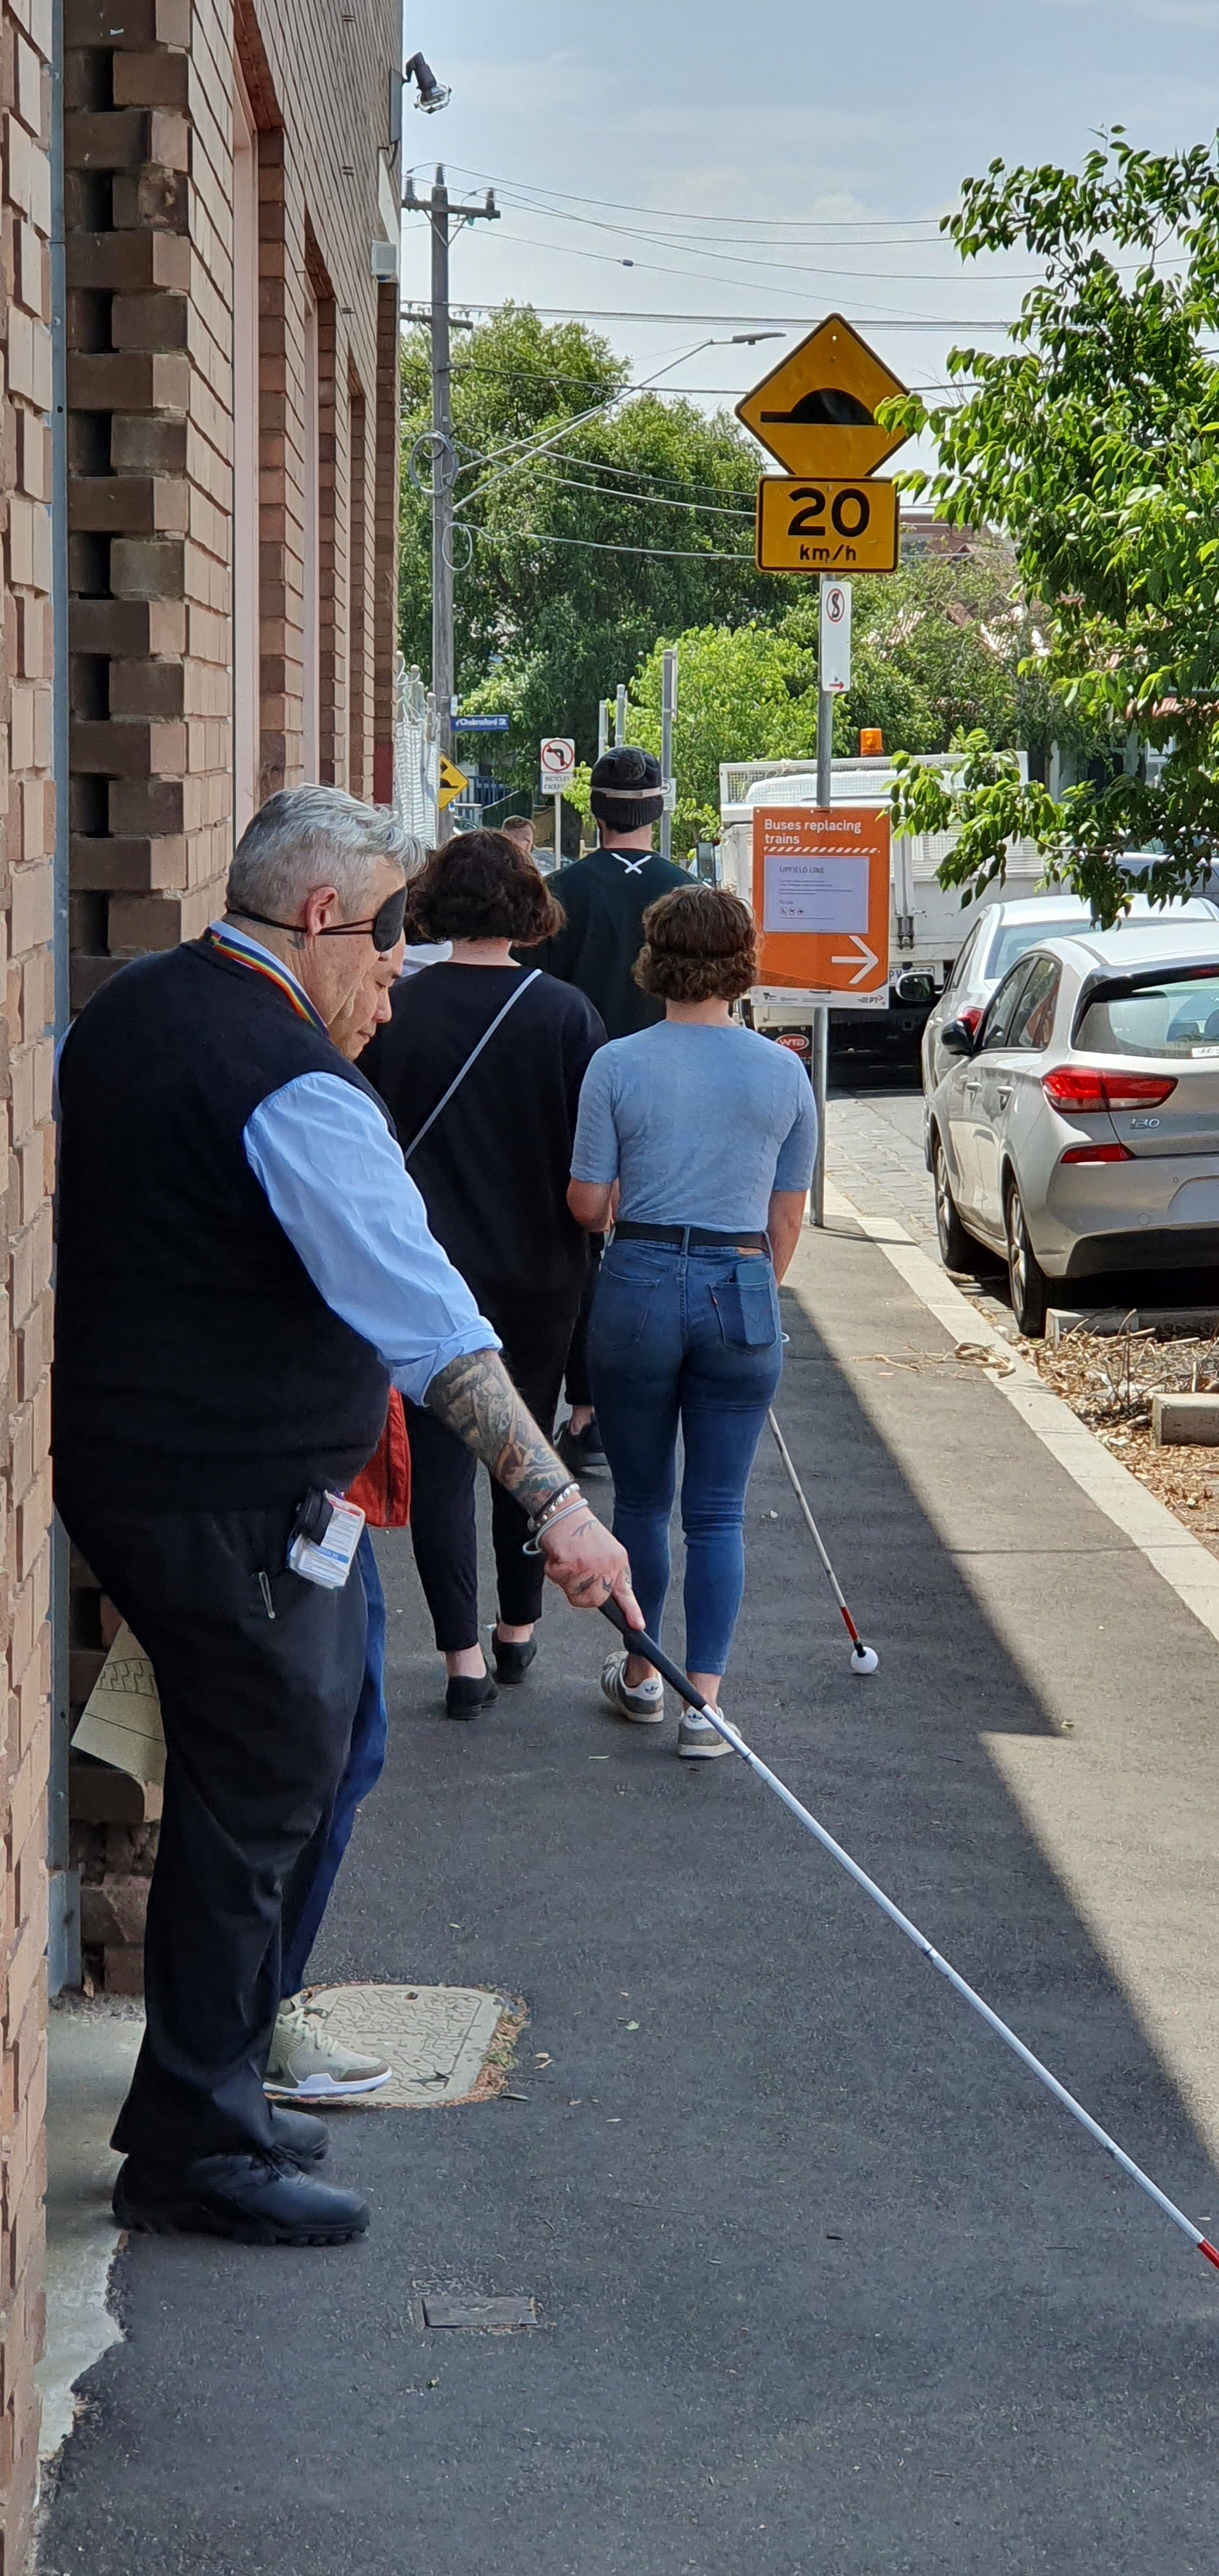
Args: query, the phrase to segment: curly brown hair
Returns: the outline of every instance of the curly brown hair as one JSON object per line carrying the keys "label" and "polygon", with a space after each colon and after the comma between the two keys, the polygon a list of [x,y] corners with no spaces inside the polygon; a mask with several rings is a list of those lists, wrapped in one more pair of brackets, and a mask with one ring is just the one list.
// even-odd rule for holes
{"label": "curly brown hair", "polygon": [[406,925],[427,941],[505,938],[526,949],[553,936],[566,923],[563,909],[550,893],[537,866],[510,837],[493,829],[474,829],[431,851],[421,871],[409,884]]}
{"label": "curly brown hair", "polygon": [[642,918],[645,941],[633,968],[634,978],[642,990],[660,999],[690,1004],[712,999],[736,1000],[758,980],[756,929],[750,909],[738,896],[723,888],[695,883],[667,894],[649,907]]}

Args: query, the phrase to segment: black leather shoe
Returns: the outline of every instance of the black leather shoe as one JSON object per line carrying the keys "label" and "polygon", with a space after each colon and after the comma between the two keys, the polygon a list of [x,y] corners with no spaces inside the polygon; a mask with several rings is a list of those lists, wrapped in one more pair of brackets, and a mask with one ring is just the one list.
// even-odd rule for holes
{"label": "black leather shoe", "polygon": [[356,2194],[329,2186],[301,2172],[290,2156],[276,2147],[265,2154],[224,2154],[201,2158],[172,2173],[128,2158],[121,2168],[113,2192],[113,2213],[121,2226],[155,2234],[203,2233],[250,2244],[324,2245],[342,2243],[365,2232],[370,2221],[367,2206]]}
{"label": "black leather shoe", "polygon": [[569,1421],[564,1423],[556,1437],[554,1445],[560,1458],[576,1478],[606,1470],[608,1463],[595,1415],[579,1432],[573,1432]]}
{"label": "black leather shoe", "polygon": [[446,1680],[445,1711],[450,1718],[469,1719],[497,1698],[497,1684],[489,1675],[478,1676],[453,1675]]}
{"label": "black leather shoe", "polygon": [[321,2120],[306,2114],[286,2109],[273,2108],[271,2112],[272,2144],[286,2154],[302,2170],[322,2164],[330,2142],[327,2128]]}
{"label": "black leather shoe", "polygon": [[502,1685],[509,1686],[521,1684],[538,1651],[536,1636],[522,1643],[501,1640],[497,1634],[493,1634],[492,1645],[497,1681]]}

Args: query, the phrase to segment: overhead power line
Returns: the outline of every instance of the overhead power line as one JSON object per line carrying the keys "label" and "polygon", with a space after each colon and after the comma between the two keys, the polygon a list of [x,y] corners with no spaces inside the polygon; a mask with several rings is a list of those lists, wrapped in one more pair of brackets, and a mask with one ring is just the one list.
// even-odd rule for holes
{"label": "overhead power line", "polygon": [[549,478],[552,483],[570,489],[595,494],[615,502],[633,502],[643,506],[688,509],[700,515],[725,515],[738,523],[753,523],[753,508],[742,510],[679,495],[623,491],[568,476],[552,474]]}
{"label": "overhead power line", "polygon": [[614,544],[578,538],[569,538],[528,530],[494,530],[466,521],[473,535],[490,539],[494,543],[503,544],[516,540],[552,545],[569,546],[621,555],[710,562],[728,562],[754,569],[753,556],[742,552],[719,552],[711,550],[644,547]]}
{"label": "overhead power line", "polygon": [[460,174],[501,187],[521,188],[528,186],[540,195],[554,197],[565,203],[591,205],[614,211],[626,211],[665,220],[713,223],[730,222],[735,230],[740,224],[772,227],[790,221],[794,228],[815,227],[829,229],[849,227],[864,230],[882,224],[938,228],[942,218],[937,215],[921,215],[916,217],[854,218],[811,217],[807,218],[751,217],[738,214],[734,206],[730,216],[640,206],[621,201],[607,201],[569,191],[548,190],[539,182],[502,181],[482,171],[466,169]]}
{"label": "overhead power line", "polygon": [[[740,268],[776,270],[790,276],[798,275],[877,279],[895,282],[942,283],[960,276],[960,271],[905,272],[889,268],[829,267],[812,265],[807,257],[792,260],[767,258],[763,251],[782,246],[768,243],[757,253],[735,254],[717,244],[703,245],[691,239],[621,226],[547,207],[533,198],[517,195],[504,200],[520,209],[563,224],[575,223],[654,246],[689,252],[696,256]],[[1032,283],[1042,281],[1044,270],[1025,272],[1002,271],[1006,283]],[[792,245],[815,250],[850,245]],[[584,256],[612,259],[615,255],[584,252]],[[893,246],[912,247],[892,236]],[[865,245],[869,250],[886,244],[882,243]],[[648,265],[634,260],[620,264]]]}
{"label": "overhead power line", "polygon": [[[565,258],[575,258],[600,264],[620,265],[643,273],[677,277],[692,282],[729,285],[748,281],[723,279],[708,272],[699,272],[647,260],[623,259],[612,254],[588,250],[569,243],[550,243],[525,235],[509,234],[500,235],[500,240]],[[924,282],[948,284],[968,281],[946,276]],[[907,319],[897,308],[886,308],[890,318]],[[831,271],[819,273],[830,275],[840,280],[851,272]],[[910,318],[929,320],[933,317],[919,316]],[[811,275],[818,273],[809,270],[801,273]]]}
{"label": "overhead power line", "polygon": [[[646,310],[623,308],[547,307],[521,301],[515,308],[545,320],[648,322],[668,324],[730,325],[807,332],[815,319],[808,314],[785,315],[736,311],[725,313]],[[1009,332],[1015,318],[921,317],[864,314],[851,316],[855,327],[862,330],[892,331]],[[492,301],[466,298],[453,308],[459,313],[499,313],[515,301],[508,295]],[[414,308],[414,299],[408,299],[402,306],[403,317],[412,321],[428,318]]]}

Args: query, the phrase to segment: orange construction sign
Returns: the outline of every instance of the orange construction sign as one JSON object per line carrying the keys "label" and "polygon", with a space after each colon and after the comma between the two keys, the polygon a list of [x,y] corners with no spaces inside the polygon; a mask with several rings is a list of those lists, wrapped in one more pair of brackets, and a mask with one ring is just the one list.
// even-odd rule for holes
{"label": "orange construction sign", "polygon": [[760,986],[797,991],[816,1000],[832,999],[875,1007],[889,998],[890,824],[888,813],[871,807],[820,808],[776,805],[756,808],[753,821],[753,906],[759,930]]}

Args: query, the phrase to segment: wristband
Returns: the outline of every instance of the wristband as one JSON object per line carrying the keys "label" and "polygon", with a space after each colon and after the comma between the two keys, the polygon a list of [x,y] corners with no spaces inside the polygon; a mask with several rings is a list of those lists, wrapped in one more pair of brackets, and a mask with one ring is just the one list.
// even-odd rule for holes
{"label": "wristband", "polygon": [[590,1509],[581,1493],[576,1499],[547,1515],[539,1530],[537,1543],[540,1547],[541,1539],[564,1518],[573,1516],[582,1510],[586,1512]]}
{"label": "wristband", "polygon": [[577,1483],[573,1479],[552,1494],[539,1512],[530,1518],[528,1524],[530,1537],[535,1540],[552,1519],[559,1516],[560,1508],[573,1508],[584,1499]]}

